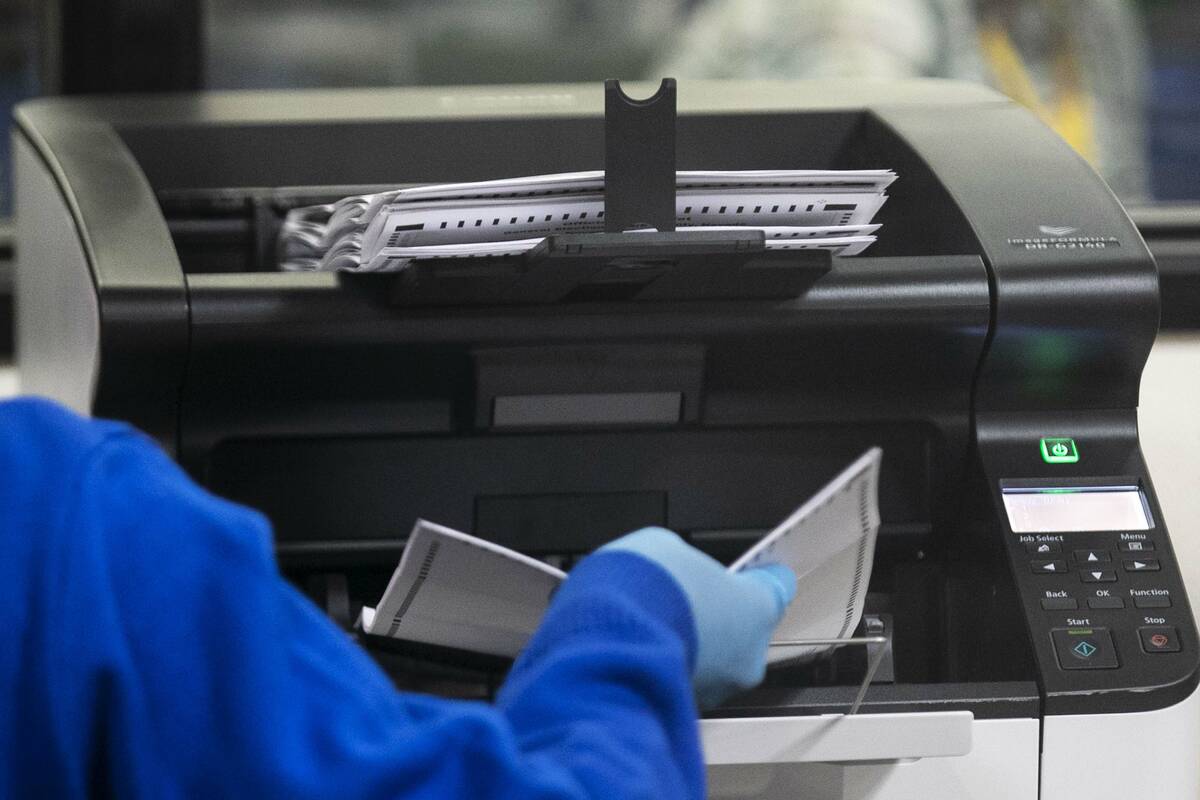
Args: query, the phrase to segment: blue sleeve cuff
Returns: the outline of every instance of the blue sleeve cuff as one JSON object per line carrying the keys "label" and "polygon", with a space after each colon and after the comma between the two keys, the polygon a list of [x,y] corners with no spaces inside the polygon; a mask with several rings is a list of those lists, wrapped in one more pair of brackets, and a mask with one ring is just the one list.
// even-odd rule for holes
{"label": "blue sleeve cuff", "polygon": [[[648,559],[632,552],[614,550],[594,552],[575,566],[556,594],[542,627],[521,660],[536,659],[540,643],[556,644],[578,635],[593,637],[599,634],[620,637],[631,628],[650,624],[664,628],[682,644],[689,673],[695,666],[698,645],[695,625],[690,605],[681,587],[665,569]],[[618,598],[624,602],[595,602],[597,593],[610,600]]]}

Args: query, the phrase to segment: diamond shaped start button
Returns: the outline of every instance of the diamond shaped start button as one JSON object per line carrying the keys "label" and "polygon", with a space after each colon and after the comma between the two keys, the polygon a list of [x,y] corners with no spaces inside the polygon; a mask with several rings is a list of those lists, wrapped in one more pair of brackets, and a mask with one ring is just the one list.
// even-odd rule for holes
{"label": "diamond shaped start button", "polygon": [[1088,641],[1082,641],[1072,648],[1072,651],[1082,658],[1090,658],[1098,649]]}
{"label": "diamond shaped start button", "polygon": [[1051,631],[1056,657],[1060,668],[1064,670],[1080,670],[1115,669],[1121,667],[1109,629],[1101,627],[1085,627],[1083,628],[1058,628]]}

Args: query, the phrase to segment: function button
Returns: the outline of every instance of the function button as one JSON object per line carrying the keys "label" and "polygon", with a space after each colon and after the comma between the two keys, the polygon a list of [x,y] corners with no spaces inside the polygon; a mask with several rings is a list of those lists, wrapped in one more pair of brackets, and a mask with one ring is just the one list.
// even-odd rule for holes
{"label": "function button", "polygon": [[1039,574],[1062,574],[1067,572],[1067,566],[1065,561],[1061,560],[1035,560],[1031,562],[1031,572]]}
{"label": "function button", "polygon": [[1071,597],[1053,597],[1041,599],[1041,607],[1045,610],[1075,610],[1079,607],[1076,599]]}
{"label": "function button", "polygon": [[1124,569],[1128,572],[1141,572],[1158,571],[1161,569],[1160,562],[1155,559],[1143,559],[1139,560],[1128,560],[1123,562]]}
{"label": "function button", "polygon": [[1074,550],[1074,557],[1081,567],[1095,563],[1112,562],[1111,554],[1105,550]]}
{"label": "function button", "polygon": [[1112,596],[1097,596],[1088,598],[1087,603],[1089,609],[1121,609],[1125,608],[1124,600],[1120,597]]}
{"label": "function button", "polygon": [[1167,608],[1172,606],[1172,602],[1169,594],[1156,594],[1152,595],[1134,595],[1133,600],[1136,608]]}
{"label": "function button", "polygon": [[1118,546],[1120,551],[1129,553],[1146,552],[1151,552],[1155,551],[1155,546],[1153,541],[1147,540],[1141,541],[1121,541]]}
{"label": "function button", "polygon": [[1060,667],[1065,670],[1088,669],[1108,669],[1120,667],[1111,637],[1107,628],[1091,628],[1077,628],[1055,629],[1051,631],[1057,657]]}
{"label": "function button", "polygon": [[1025,545],[1027,553],[1048,555],[1057,554],[1062,552],[1062,547],[1060,543],[1054,542],[1032,542]]}
{"label": "function button", "polygon": [[1138,629],[1142,647],[1146,653],[1180,652],[1181,648],[1177,628],[1170,626],[1146,626]]}
{"label": "function button", "polygon": [[1085,583],[1101,583],[1114,582],[1117,580],[1116,573],[1110,570],[1082,570],[1080,573],[1081,580]]}

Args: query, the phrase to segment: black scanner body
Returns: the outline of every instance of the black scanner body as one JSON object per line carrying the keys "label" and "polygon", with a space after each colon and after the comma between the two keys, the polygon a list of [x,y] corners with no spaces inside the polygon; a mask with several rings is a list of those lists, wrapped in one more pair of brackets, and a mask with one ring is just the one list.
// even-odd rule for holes
{"label": "black scanner body", "polygon": [[[1200,648],[1180,573],[1137,437],[1138,385],[1159,319],[1155,264],[1119,203],[1089,166],[1027,112],[985,90],[934,81],[874,87],[681,83],[676,154],[679,169],[892,168],[899,174],[879,215],[879,241],[861,257],[839,259],[798,296],[630,300],[586,292],[553,304],[412,305],[397,301],[397,276],[279,272],[273,241],[286,209],[375,186],[498,178],[602,167],[602,96],[598,86],[38,100],[17,110],[18,213],[69,220],[67,243],[26,232],[20,242],[18,348],[23,385],[93,414],[130,420],[156,437],[200,483],[269,515],[283,569],[342,619],[376,600],[418,516],[566,565],[625,531],[650,524],[670,527],[721,559],[738,554],[869,446],[883,447],[880,533],[868,605],[893,619],[894,681],[871,688],[863,712],[963,708],[982,718],[1145,711],[1174,704],[1193,692]],[[1160,570],[1147,575],[1120,571],[1121,530],[1060,535],[1067,575],[1031,572],[1033,538],[1012,531],[1001,494],[1009,486],[1076,486],[1135,485],[1146,497]],[[853,658],[841,670],[782,672],[713,713],[719,716],[796,715],[843,709],[856,689]],[[1063,669],[1052,634],[1080,621],[1109,630],[1121,664],[1112,669]],[[1080,582],[1071,544],[1113,552],[1124,608],[1088,609],[1094,587]],[[1150,655],[1139,646],[1137,590],[1172,599],[1156,612],[1179,631],[1180,653]],[[1072,437],[1079,461],[1048,464],[1038,449],[1042,437]],[[1079,611],[1045,609],[1041,601],[1066,592]],[[390,654],[399,681],[420,660]],[[451,663],[431,687],[463,677]]]}

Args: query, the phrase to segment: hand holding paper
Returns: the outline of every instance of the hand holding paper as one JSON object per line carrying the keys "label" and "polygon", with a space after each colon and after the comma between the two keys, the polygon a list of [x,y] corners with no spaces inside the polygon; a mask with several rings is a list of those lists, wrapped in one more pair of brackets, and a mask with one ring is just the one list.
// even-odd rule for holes
{"label": "hand holding paper", "polygon": [[[853,463],[727,569],[663,529],[644,529],[607,546],[635,551],[661,564],[680,584],[696,611],[700,650],[696,673],[703,703],[759,681],[763,672],[757,661],[740,661],[747,654],[759,659],[768,639],[778,642],[849,637],[862,617],[880,519],[877,499],[881,451],[874,447]],[[472,536],[420,520],[412,532],[401,561],[377,609],[363,609],[362,628],[369,633],[515,658],[533,633],[565,573],[536,560]],[[774,646],[765,657],[769,663],[814,656],[829,649],[824,646]],[[712,634],[698,629],[712,621]]]}
{"label": "hand holding paper", "polygon": [[765,673],[767,649],[773,633],[796,590],[795,576],[791,569],[776,563],[731,574],[723,565],[685,542],[673,532],[660,528],[646,528],[625,536],[603,547],[602,551],[620,550],[637,554],[662,567],[682,589],[688,600],[696,630],[697,652],[692,677],[698,703],[703,708],[713,708],[734,692],[751,688],[761,682]]}

